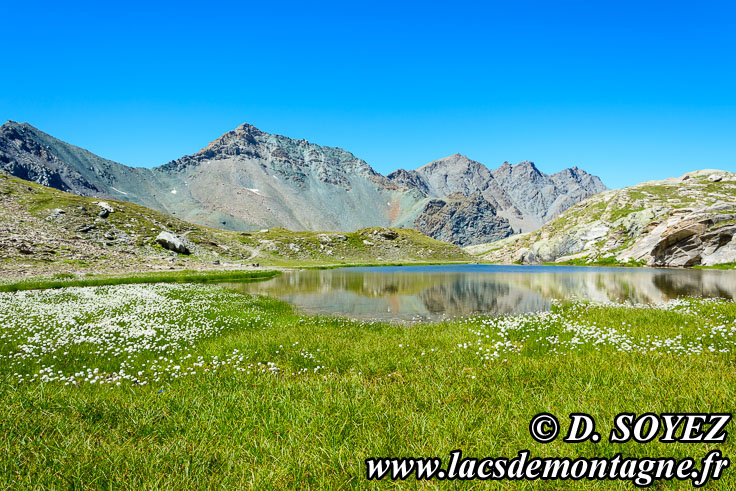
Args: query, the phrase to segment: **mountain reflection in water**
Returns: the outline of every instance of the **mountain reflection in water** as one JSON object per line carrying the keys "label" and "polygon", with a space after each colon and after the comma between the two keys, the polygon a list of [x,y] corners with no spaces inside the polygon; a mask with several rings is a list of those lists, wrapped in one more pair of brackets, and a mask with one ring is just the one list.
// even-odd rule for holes
{"label": "mountain reflection in water", "polygon": [[228,283],[228,287],[251,293],[265,294],[282,299],[306,311],[370,319],[391,320],[434,319],[475,314],[506,314],[548,310],[553,299],[578,298],[602,302],[607,301],[634,303],[660,303],[682,296],[736,298],[736,272],[711,270],[669,270],[659,269],[538,266],[456,265],[452,266],[428,266],[384,267],[294,271],[266,281],[253,283]]}

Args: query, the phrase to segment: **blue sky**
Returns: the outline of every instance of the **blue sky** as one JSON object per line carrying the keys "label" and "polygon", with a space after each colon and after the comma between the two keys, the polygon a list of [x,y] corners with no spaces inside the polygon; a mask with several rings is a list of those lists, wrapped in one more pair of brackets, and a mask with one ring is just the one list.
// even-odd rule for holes
{"label": "blue sky", "polygon": [[545,173],[576,165],[600,176],[609,187],[619,187],[703,168],[736,169],[736,8],[732,2],[440,2],[323,2],[151,3],[27,2],[7,2],[1,7],[4,73],[0,76],[0,118],[27,122],[57,137],[128,165],[154,166],[196,151],[223,133],[246,121],[266,131],[348,149],[384,174],[400,167],[412,168],[458,151],[493,168],[505,161],[533,160]]}

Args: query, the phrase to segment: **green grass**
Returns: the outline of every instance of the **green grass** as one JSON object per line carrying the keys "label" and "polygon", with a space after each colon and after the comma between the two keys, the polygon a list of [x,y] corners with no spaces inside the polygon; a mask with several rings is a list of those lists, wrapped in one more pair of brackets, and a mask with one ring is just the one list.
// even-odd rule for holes
{"label": "green grass", "polygon": [[[628,194],[631,199],[638,200],[644,199],[653,200],[660,203],[668,202],[668,200],[678,200],[672,205],[676,208],[685,206],[695,201],[693,197],[685,196],[682,194],[683,186],[675,184],[654,184],[652,185],[640,185],[628,191]],[[709,187],[705,191],[709,193],[723,188],[722,184],[713,188]]]}
{"label": "green grass", "polygon": [[[470,262],[472,258],[457,246],[432,239],[414,230],[397,228],[391,229],[399,235],[396,239],[384,240],[370,233],[382,228],[375,227],[349,232],[292,231],[277,227],[264,232],[252,232],[240,237],[240,241],[249,247],[261,249],[257,259],[261,264],[277,267],[342,267],[346,265],[431,264]],[[332,241],[323,243],[318,238],[323,235],[332,236]],[[365,245],[364,240],[372,242],[373,246]]]}
{"label": "green grass", "polygon": [[572,259],[560,262],[552,262],[544,263],[544,265],[558,265],[581,266],[629,267],[643,267],[646,263],[645,259],[637,261],[632,258],[626,262],[622,262],[612,256],[609,257],[605,257],[592,259],[588,257]]}
{"label": "green grass", "polygon": [[621,206],[623,207],[618,207],[614,208],[608,213],[607,220],[611,222],[614,222],[621,218],[625,217],[633,213],[641,211],[646,209],[642,207],[634,208],[630,208],[626,206]]}
{"label": "green grass", "polygon": [[731,262],[729,263],[723,263],[709,266],[705,266],[699,265],[693,266],[694,269],[716,269],[727,270],[736,269],[736,262]]}
{"label": "green grass", "polygon": [[0,283],[0,292],[7,292],[75,287],[152,283],[182,283],[195,282],[268,279],[281,273],[274,271],[192,271],[186,270],[120,275],[89,275],[81,277],[68,273],[55,274],[52,278],[37,278],[5,283]]}
{"label": "green grass", "polygon": [[[702,444],[610,444],[605,437],[617,412],[731,412],[736,395],[734,345],[735,303],[691,300],[669,309],[568,304],[555,306],[554,314],[501,319],[475,318],[435,324],[396,325],[300,315],[281,301],[233,293],[213,286],[131,287],[95,288],[100,298],[118,298],[122,288],[154,288],[170,302],[182,302],[173,310],[194,326],[202,318],[225,327],[218,335],[168,347],[164,353],[143,350],[135,355],[102,353],[84,344],[63,357],[60,348],[35,359],[13,360],[5,357],[18,348],[8,337],[0,342],[0,369],[6,378],[0,388],[0,486],[90,488],[336,488],[416,487],[418,482],[366,482],[363,460],[372,456],[446,456],[451,450],[461,449],[466,457],[513,456],[523,448],[538,456],[648,456],[701,457],[714,446]],[[528,434],[529,419],[540,411],[555,413],[565,427],[569,412],[588,412],[596,418],[605,440],[597,444],[538,444]],[[150,384],[113,386],[86,383],[65,386],[58,382],[18,382],[13,373],[32,374],[45,364],[66,374],[93,367],[111,371],[122,359],[131,360],[130,372],[142,371]],[[29,292],[17,306],[31,322],[41,323],[51,307],[79,306],[81,291]],[[624,353],[616,343],[595,343],[596,335],[582,336],[575,326],[600,334],[612,329],[643,349]],[[103,308],[77,320],[83,325],[94,325],[136,310],[136,300],[113,309]],[[691,350],[648,349],[662,339],[678,337]],[[192,369],[196,374],[152,382],[154,363],[162,373],[180,373]],[[565,483],[576,489],[630,487],[620,483],[582,483]],[[148,324],[162,328],[167,316],[141,309]],[[730,468],[714,487],[734,489],[736,476]],[[731,439],[717,447],[733,460],[735,448]],[[709,346],[726,349],[728,353],[710,353]],[[529,486],[545,490],[549,483],[539,482]],[[678,483],[664,482],[657,486],[672,487]],[[509,343],[498,352],[496,342]],[[713,327],[726,324],[724,333]]]}

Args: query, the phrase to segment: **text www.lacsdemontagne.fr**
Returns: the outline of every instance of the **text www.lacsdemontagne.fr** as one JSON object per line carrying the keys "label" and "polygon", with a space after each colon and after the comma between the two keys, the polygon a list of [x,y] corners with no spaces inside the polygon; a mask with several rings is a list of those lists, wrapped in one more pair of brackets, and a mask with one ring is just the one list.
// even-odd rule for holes
{"label": "text www.lacsdemontagne.fr", "polygon": [[394,480],[413,478],[421,480],[581,480],[615,480],[632,482],[636,486],[649,486],[656,480],[669,480],[690,481],[696,487],[703,486],[710,479],[718,480],[730,462],[717,450],[710,451],[700,462],[700,470],[696,469],[696,461],[691,458],[676,459],[671,457],[653,458],[623,458],[620,453],[610,458],[537,458],[529,456],[529,451],[523,450],[511,459],[503,457],[479,459],[463,458],[460,450],[450,452],[450,459],[447,468],[442,467],[442,458],[366,458],[366,477],[370,480],[388,478]]}

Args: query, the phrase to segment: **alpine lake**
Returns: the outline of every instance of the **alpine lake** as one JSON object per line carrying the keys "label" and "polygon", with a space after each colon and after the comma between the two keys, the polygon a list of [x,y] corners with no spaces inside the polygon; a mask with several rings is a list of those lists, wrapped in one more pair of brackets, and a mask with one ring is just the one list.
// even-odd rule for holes
{"label": "alpine lake", "polygon": [[266,295],[281,299],[308,313],[333,315],[366,320],[395,321],[437,321],[449,318],[482,314],[492,315],[515,314],[549,310],[553,302],[567,300],[587,300],[599,303],[658,304],[682,297],[694,297],[736,299],[736,271],[708,270],[563,266],[451,265],[418,266],[359,267],[323,270],[303,270],[287,271],[275,278],[257,282],[230,282],[223,285],[242,292]]}

